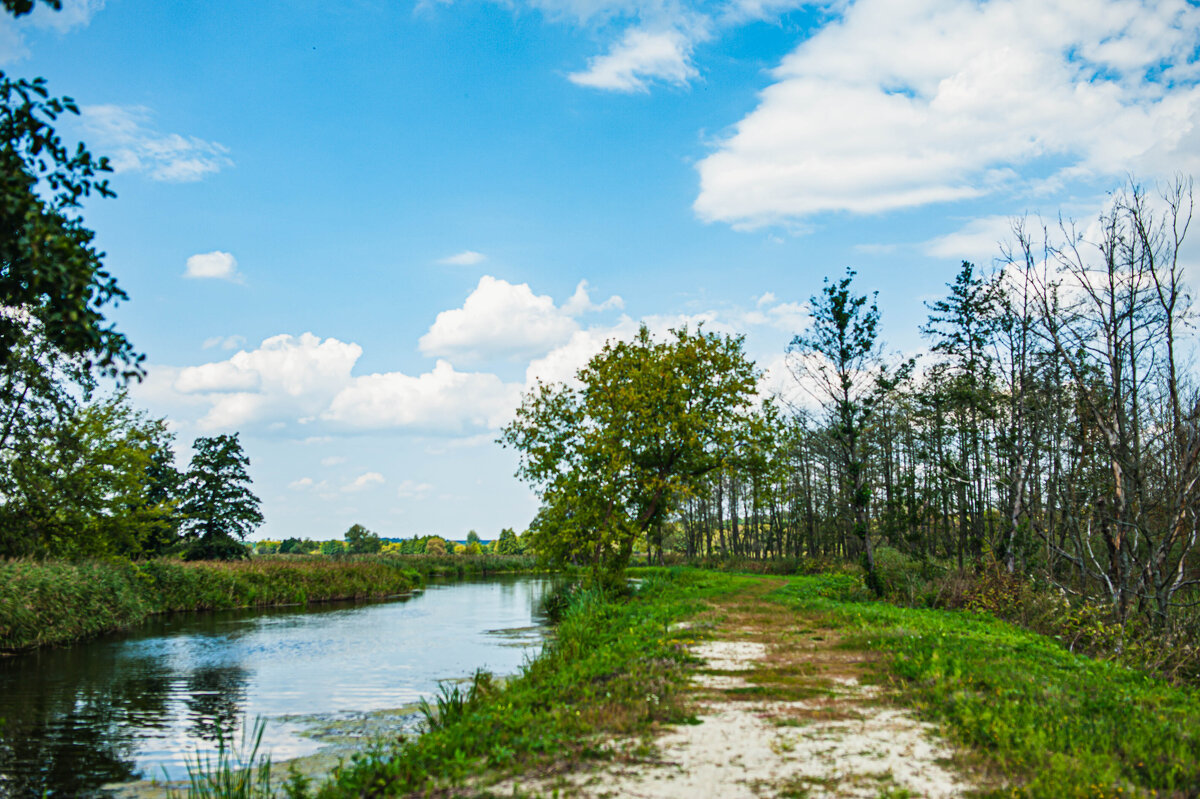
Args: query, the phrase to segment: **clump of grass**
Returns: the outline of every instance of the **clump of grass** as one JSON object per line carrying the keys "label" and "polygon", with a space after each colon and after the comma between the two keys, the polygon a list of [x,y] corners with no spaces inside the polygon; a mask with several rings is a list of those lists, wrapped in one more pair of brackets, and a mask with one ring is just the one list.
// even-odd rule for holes
{"label": "clump of grass", "polygon": [[471,678],[469,688],[464,692],[457,683],[441,682],[433,705],[425,698],[420,699],[419,710],[423,718],[425,730],[433,730],[449,727],[463,719],[465,715],[477,708],[483,700],[495,691],[496,685],[492,673],[482,669],[477,669]]}
{"label": "clump of grass", "polygon": [[222,734],[218,739],[218,748],[215,759],[207,753],[198,753],[187,762],[188,784],[183,794],[169,785],[166,792],[168,799],[273,799],[276,795],[271,782],[271,760],[269,754],[260,753],[261,742],[266,724],[260,717],[249,731],[243,726],[240,746],[234,749]]}

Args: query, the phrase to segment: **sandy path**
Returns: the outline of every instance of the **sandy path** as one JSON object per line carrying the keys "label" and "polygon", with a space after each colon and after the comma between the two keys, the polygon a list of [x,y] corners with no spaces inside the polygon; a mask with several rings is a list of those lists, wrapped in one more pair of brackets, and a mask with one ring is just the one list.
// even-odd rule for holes
{"label": "sandy path", "polygon": [[[495,795],[557,795],[565,797],[629,797],[633,799],[771,797],[926,797],[933,799],[962,796],[972,786],[947,765],[954,753],[934,735],[932,727],[890,703],[877,686],[862,683],[869,655],[838,647],[836,633],[822,628],[820,619],[796,617],[756,596],[741,596],[713,609],[713,639],[693,646],[692,653],[705,662],[691,678],[696,723],[669,727],[655,740],[656,758],[619,757],[599,767],[556,775],[554,779],[494,786]],[[617,743],[618,750],[634,752],[636,742]]]}

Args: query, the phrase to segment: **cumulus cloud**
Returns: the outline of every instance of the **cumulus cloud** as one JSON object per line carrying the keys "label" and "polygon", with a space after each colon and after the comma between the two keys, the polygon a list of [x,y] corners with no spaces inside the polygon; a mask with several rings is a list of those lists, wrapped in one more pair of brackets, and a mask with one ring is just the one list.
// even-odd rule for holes
{"label": "cumulus cloud", "polygon": [[109,104],[86,106],[81,109],[83,123],[89,134],[89,141],[97,152],[108,154],[115,172],[141,172],[157,182],[195,182],[233,164],[224,145],[199,138],[175,133],[163,133],[152,127],[150,110],[142,106],[123,106]]}
{"label": "cumulus cloud", "polygon": [[384,484],[385,480],[384,476],[377,472],[368,472],[359,476],[349,483],[342,487],[342,491],[349,493],[361,491],[376,485]]}
{"label": "cumulus cloud", "polygon": [[594,303],[590,297],[589,285],[587,280],[581,280],[570,298],[563,304],[562,309],[568,315],[577,316],[587,312],[601,311],[624,308],[624,300],[618,295],[613,295],[599,304]]}
{"label": "cumulus cloud", "polygon": [[658,81],[678,85],[685,85],[699,74],[690,61],[692,42],[686,35],[675,30],[653,32],[635,28],[626,31],[623,37],[608,53],[591,58],[586,70],[569,74],[568,79],[578,85],[599,89],[626,92],[648,91],[647,81]]}
{"label": "cumulus cloud", "polygon": [[860,0],[797,47],[773,73],[774,83],[762,92],[759,103],[698,167],[702,186],[693,208],[702,219],[748,228],[795,221],[825,211],[865,213],[972,198],[1003,188],[1031,188],[1045,177],[1073,178],[1197,169],[1200,164],[1200,90],[1191,56],[1200,41],[1200,9],[1182,0],[1083,2],[1079,0],[938,0],[923,4]]}
{"label": "cumulus cloud", "polygon": [[341,464],[346,462],[347,458],[343,456],[330,456],[320,460],[321,466],[329,467]]}
{"label": "cumulus cloud", "polygon": [[514,284],[485,274],[461,307],[439,313],[430,329],[419,341],[419,349],[425,355],[471,362],[493,358],[517,359],[538,356],[567,340],[578,327],[571,314],[556,306],[549,295],[535,295],[528,284]]}
{"label": "cumulus cloud", "polygon": [[230,253],[218,251],[193,255],[187,259],[184,277],[198,279],[221,279],[233,282],[241,282],[242,276],[238,271],[236,258]]}
{"label": "cumulus cloud", "polygon": [[483,429],[496,429],[506,422],[519,402],[520,385],[505,383],[493,373],[459,372],[445,360],[439,360],[430,372],[415,377],[398,372],[366,375],[356,378],[336,395],[321,416],[322,420],[351,429],[375,429],[398,428],[433,433],[464,434]]}
{"label": "cumulus cloud", "polygon": [[438,264],[455,265],[462,265],[466,266],[478,264],[486,260],[485,254],[470,250],[466,250],[438,260]]}

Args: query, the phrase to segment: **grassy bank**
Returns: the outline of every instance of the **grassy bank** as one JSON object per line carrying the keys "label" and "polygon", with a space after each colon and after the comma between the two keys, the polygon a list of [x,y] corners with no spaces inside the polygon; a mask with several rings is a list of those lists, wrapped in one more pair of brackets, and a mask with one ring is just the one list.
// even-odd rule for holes
{"label": "grassy bank", "polygon": [[771,597],[792,612],[824,615],[827,626],[840,630],[846,647],[875,649],[888,655],[880,664],[884,677],[898,689],[903,700],[943,727],[953,740],[973,751],[979,765],[995,784],[994,795],[1056,798],[1153,796],[1191,797],[1200,795],[1200,690],[1173,685],[1138,670],[1066,651],[1060,642],[1017,627],[985,613],[906,608],[868,600],[858,576],[845,574],[798,577]]}
{"label": "grassy bank", "polygon": [[[978,775],[983,796],[1069,797],[1200,796],[1200,693],[1117,664],[1067,652],[1060,643],[982,613],[905,608],[871,600],[857,574],[795,576],[766,599],[797,626],[814,623],[838,631],[847,649],[880,651],[879,676],[896,690],[900,702],[933,721],[967,752],[966,763]],[[553,645],[517,679],[499,689],[485,682],[477,690],[442,699],[449,711],[430,733],[387,752],[378,752],[349,764],[316,794],[321,797],[405,795],[469,784],[482,773],[515,772],[602,754],[606,736],[643,733],[655,722],[683,722],[679,699],[686,656],[681,633],[669,633],[669,624],[698,610],[706,597],[746,589],[760,578],[681,569],[653,572],[630,601],[609,602],[594,594],[582,594],[570,604]]]}
{"label": "grassy bank", "polygon": [[392,749],[374,752],[347,765],[315,794],[323,799],[404,795],[464,786],[481,774],[518,773],[537,766],[606,755],[601,745],[607,736],[639,734],[658,722],[684,722],[679,701],[687,658],[686,631],[669,632],[670,623],[698,610],[704,597],[736,589],[746,578],[695,573],[651,575],[628,601],[613,601],[591,591],[574,595],[542,656],[528,665],[521,675],[498,687],[483,677],[463,694],[453,690],[443,695],[431,730]]}
{"label": "grassy bank", "polygon": [[421,574],[402,560],[381,558],[317,559],[268,558],[224,563],[157,560],[138,563],[115,561],[63,562],[0,561],[0,649],[9,650],[69,642],[134,625],[155,613],[295,604],[322,601],[381,597],[407,592],[421,583]]}

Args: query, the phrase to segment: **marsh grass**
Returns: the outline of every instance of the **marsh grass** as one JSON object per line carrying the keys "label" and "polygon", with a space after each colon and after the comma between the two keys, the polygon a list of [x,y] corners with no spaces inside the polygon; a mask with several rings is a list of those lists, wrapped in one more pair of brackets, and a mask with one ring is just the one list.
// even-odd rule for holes
{"label": "marsh grass", "polygon": [[271,758],[259,751],[266,724],[260,717],[249,730],[243,725],[240,746],[234,748],[224,735],[219,736],[216,756],[198,752],[186,764],[188,779],[184,793],[168,785],[166,792],[168,799],[273,799],[276,795],[271,783]]}
{"label": "marsh grass", "polygon": [[156,613],[300,604],[343,599],[380,598],[408,592],[422,583],[421,574],[400,561],[380,558],[321,559],[260,559],[226,562],[185,562],[162,559],[137,563],[115,560],[64,562],[20,560],[0,562],[0,651],[66,643],[131,626]]}

